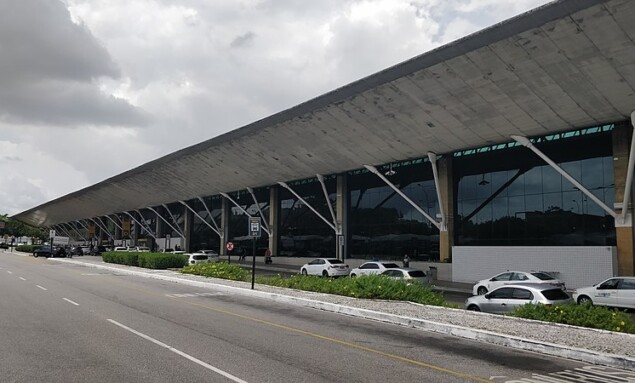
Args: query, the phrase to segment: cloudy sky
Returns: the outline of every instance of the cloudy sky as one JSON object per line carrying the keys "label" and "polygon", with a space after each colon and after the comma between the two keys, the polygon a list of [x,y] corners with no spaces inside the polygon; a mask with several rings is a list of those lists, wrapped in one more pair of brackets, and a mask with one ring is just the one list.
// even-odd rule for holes
{"label": "cloudy sky", "polygon": [[234,129],[287,108],[547,2],[543,0],[185,0],[0,0],[0,213],[15,214],[100,181],[167,154]]}

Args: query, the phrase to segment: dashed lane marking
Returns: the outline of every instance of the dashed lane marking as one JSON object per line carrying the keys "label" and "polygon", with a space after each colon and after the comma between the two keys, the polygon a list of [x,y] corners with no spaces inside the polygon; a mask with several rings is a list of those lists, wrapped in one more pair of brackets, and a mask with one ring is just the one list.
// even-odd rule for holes
{"label": "dashed lane marking", "polygon": [[35,286],[45,291],[47,291],[47,288],[43,287],[39,285],[37,285]]}
{"label": "dashed lane marking", "polygon": [[19,277],[20,280],[26,281],[26,279],[22,277]]}
{"label": "dashed lane marking", "polygon": [[8,274],[13,274],[13,272],[8,270],[7,271]]}
{"label": "dashed lane marking", "polygon": [[77,303],[69,299],[65,298],[62,299],[76,306],[79,306],[79,303]]}

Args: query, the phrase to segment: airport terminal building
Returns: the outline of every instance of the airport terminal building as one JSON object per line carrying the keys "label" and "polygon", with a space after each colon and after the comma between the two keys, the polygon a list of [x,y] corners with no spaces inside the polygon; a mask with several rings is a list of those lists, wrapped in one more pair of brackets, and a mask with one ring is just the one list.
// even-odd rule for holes
{"label": "airport terminal building", "polygon": [[36,226],[49,227],[80,241],[135,244],[164,248],[178,244],[188,250],[215,249],[225,254],[227,242],[250,247],[249,218],[261,217],[262,236],[258,240],[259,256],[269,247],[275,256],[401,259],[406,253],[415,261],[452,262],[453,281],[472,282],[506,269],[528,269],[555,272],[572,287],[615,275],[635,275],[632,189],[635,156],[632,114],[635,107],[635,2],[627,0],[559,0],[466,37],[264,119],[171,154],[91,186],[16,215],[16,219]]}

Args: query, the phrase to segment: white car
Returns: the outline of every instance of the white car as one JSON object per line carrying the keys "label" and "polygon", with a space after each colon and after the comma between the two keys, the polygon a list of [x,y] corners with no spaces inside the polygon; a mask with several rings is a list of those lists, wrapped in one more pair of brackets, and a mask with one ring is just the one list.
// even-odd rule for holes
{"label": "white car", "polygon": [[380,274],[389,269],[399,268],[400,266],[395,263],[381,262],[374,261],[370,262],[367,262],[359,266],[360,267],[355,268],[350,271],[350,276],[353,277],[360,275],[369,275]]}
{"label": "white car", "polygon": [[328,258],[317,258],[306,264],[301,267],[300,271],[302,275],[320,275],[326,277],[341,276],[345,276],[349,274],[349,266],[342,261],[338,259]]}
{"label": "white car", "polygon": [[150,249],[147,247],[141,246],[138,246],[134,247],[128,247],[127,251],[132,252],[150,252]]}
{"label": "white car", "polygon": [[218,253],[214,250],[200,250],[196,252],[198,253],[202,253],[207,255],[209,259],[209,262],[218,262],[220,261],[220,257]]}
{"label": "white car", "polygon": [[510,284],[529,283],[548,284],[565,290],[565,285],[563,282],[544,272],[533,272],[511,271],[507,271],[490,278],[479,281],[473,287],[473,295],[482,295],[501,286]]}
{"label": "white car", "polygon": [[183,254],[187,256],[188,256],[188,264],[192,265],[196,264],[205,263],[209,263],[209,257],[207,254],[201,253],[192,253],[188,254]]}
{"label": "white car", "polygon": [[113,251],[118,252],[124,252],[128,251],[128,247],[127,247],[118,246],[114,248]]}
{"label": "white car", "polygon": [[379,275],[391,278],[396,279],[402,280],[408,284],[415,283],[413,282],[422,283],[427,283],[426,273],[422,271],[417,269],[405,268],[391,268],[386,270]]}
{"label": "white car", "polygon": [[590,303],[594,305],[598,305],[623,308],[635,309],[635,277],[615,277],[606,280],[599,284],[594,286],[581,288],[576,289],[573,293],[573,298],[578,304]]}

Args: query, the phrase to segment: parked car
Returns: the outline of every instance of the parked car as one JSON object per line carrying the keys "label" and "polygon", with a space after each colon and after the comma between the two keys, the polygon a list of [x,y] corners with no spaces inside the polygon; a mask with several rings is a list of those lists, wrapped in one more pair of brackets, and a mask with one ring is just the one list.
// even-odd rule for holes
{"label": "parked car", "polygon": [[37,257],[42,256],[49,258],[47,257],[64,257],[66,256],[66,252],[64,248],[62,247],[55,246],[53,247],[53,251],[51,251],[51,246],[49,245],[45,245],[38,248],[33,251],[33,256],[37,258]]}
{"label": "parked car", "polygon": [[84,255],[84,253],[82,247],[78,246],[74,246],[70,248],[70,253],[75,256],[80,256]]}
{"label": "parked car", "polygon": [[128,251],[128,247],[119,246],[115,246],[117,247],[114,247],[113,251],[118,252],[124,252]]}
{"label": "parked car", "polygon": [[1,243],[0,244],[0,249],[8,249],[9,247],[9,245],[7,243],[3,242]]}
{"label": "parked car", "polygon": [[566,290],[565,285],[562,281],[545,272],[533,272],[511,271],[507,271],[490,278],[479,281],[473,287],[473,295],[482,295],[499,287],[504,285],[524,283],[528,283],[545,284]]}
{"label": "parked car", "polygon": [[135,246],[133,247],[129,247],[128,246],[127,251],[132,252],[150,252],[150,250],[148,247],[142,246]]}
{"label": "parked car", "polygon": [[192,265],[195,264],[205,263],[209,263],[209,257],[207,254],[201,253],[191,253],[187,254],[183,254],[187,256],[188,256],[188,264]]}
{"label": "parked car", "polygon": [[501,286],[486,294],[473,296],[467,299],[464,306],[467,310],[501,314],[513,311],[515,307],[518,307],[529,303],[536,304],[546,304],[550,305],[574,303],[573,299],[564,291],[561,288],[546,284],[527,283],[510,286]]}
{"label": "parked car", "polygon": [[218,262],[220,261],[220,257],[218,253],[214,250],[200,250],[195,253],[202,253],[207,255],[210,262]]}
{"label": "parked car", "polygon": [[90,255],[99,256],[104,252],[107,252],[108,250],[105,246],[101,245],[97,245],[99,246],[95,246],[91,249],[89,253]]}
{"label": "parked car", "polygon": [[623,308],[631,309],[635,309],[635,277],[614,277],[606,280],[599,284],[593,286],[576,289],[573,293],[573,299],[579,304],[589,303],[594,305],[598,305]]}
{"label": "parked car", "polygon": [[341,276],[345,276],[349,274],[349,266],[339,259],[327,258],[317,258],[304,265],[300,268],[301,275],[320,275],[326,277]]}
{"label": "parked car", "polygon": [[417,282],[418,283],[427,283],[426,273],[421,270],[410,268],[390,268],[381,273],[380,275],[391,278],[398,279],[402,280],[408,284]]}
{"label": "parked car", "polygon": [[350,271],[350,276],[353,277],[360,275],[367,275],[380,274],[389,269],[399,268],[400,267],[397,263],[381,262],[374,261],[370,262],[366,262],[359,266],[360,267],[355,268]]}

